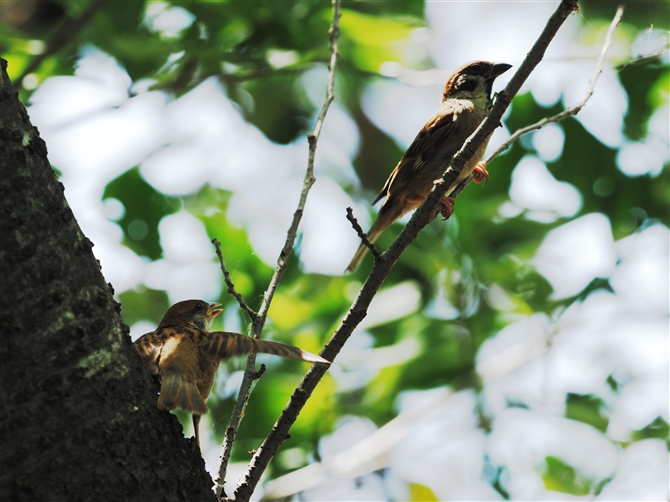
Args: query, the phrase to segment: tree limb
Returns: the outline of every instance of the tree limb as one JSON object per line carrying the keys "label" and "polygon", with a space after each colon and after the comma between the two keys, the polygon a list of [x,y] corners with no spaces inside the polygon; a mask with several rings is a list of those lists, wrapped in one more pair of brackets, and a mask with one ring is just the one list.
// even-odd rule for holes
{"label": "tree limb", "polygon": [[[337,43],[339,35],[340,0],[332,0],[333,8],[333,17],[329,32],[329,47],[331,54],[326,93],[325,97],[313,130],[308,136],[309,147],[307,168],[297,209],[294,213],[292,222],[287,232],[287,237],[278,259],[276,269],[265,293],[257,316],[252,319],[252,333],[255,338],[260,338],[273,297],[284,274],[297,237],[298,227],[301,220],[309,191],[316,180],[314,176],[314,163],[317,144],[328,109],[334,98],[335,72],[339,54]],[[224,440],[219,460],[218,474],[215,483],[215,492],[218,498],[223,494],[223,487],[233,442],[247,402],[255,374],[255,353],[248,356],[247,365],[235,407]],[[261,471],[256,479],[248,474],[244,482],[240,485],[244,493],[245,483],[251,483],[255,487],[260,477]],[[280,437],[275,437],[276,449],[286,438],[286,433]],[[238,495],[239,485],[235,493],[236,500],[249,500]]]}
{"label": "tree limb", "polygon": [[[391,246],[374,264],[372,270],[354,302],[320,355],[332,362],[353,331],[366,315],[370,303],[401,254],[416,237],[420,230],[434,218],[440,200],[450,185],[457,177],[464,164],[473,156],[476,150],[498,125],[504,112],[526,79],[541,60],[549,44],[564,21],[577,7],[577,0],[562,0],[556,11],[550,18],[542,33],[527,55],[524,61],[503,92],[499,93],[498,98],[489,115],[453,158],[443,177],[444,182],[435,186],[430,194],[417,210],[401,233]],[[305,403],[325,373],[326,367],[314,365],[309,371],[291,397],[287,405],[263,443],[253,456],[244,480],[235,490],[233,498],[237,501],[248,501],[262,474],[282,443]]]}

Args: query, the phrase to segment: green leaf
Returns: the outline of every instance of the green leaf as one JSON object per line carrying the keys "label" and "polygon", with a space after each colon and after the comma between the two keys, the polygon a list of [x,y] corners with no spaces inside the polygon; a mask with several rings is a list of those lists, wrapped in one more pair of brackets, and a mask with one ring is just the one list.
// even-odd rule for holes
{"label": "green leaf", "polygon": [[378,72],[382,63],[389,61],[402,61],[402,50],[404,43],[410,36],[413,29],[422,26],[418,19],[381,17],[347,9],[343,9],[340,24],[340,29],[343,35],[342,43],[346,49],[347,41],[352,42],[350,55],[355,65],[360,69],[373,72]]}
{"label": "green leaf", "polygon": [[436,496],[434,492],[427,486],[421,484],[415,483],[409,483],[410,495],[410,502],[439,502],[440,499]]}
{"label": "green leaf", "polygon": [[496,470],[495,478],[491,486],[501,495],[504,500],[509,500],[510,498],[509,494],[502,485],[501,478],[502,474],[506,471],[505,467],[498,467]]}
{"label": "green leaf", "polygon": [[146,256],[154,261],[162,256],[162,250],[159,239],[158,224],[163,217],[178,211],[181,205],[178,199],[167,196],[157,191],[142,178],[137,167],[127,171],[120,176],[108,183],[103,194],[103,199],[113,198],[119,200],[125,208],[125,214],[118,222],[124,232],[123,244],[131,249],[140,256]]}
{"label": "green leaf", "polygon": [[566,401],[566,418],[586,423],[603,432],[607,429],[609,421],[602,413],[604,406],[603,400],[591,394],[583,395],[568,393]]}
{"label": "green leaf", "polygon": [[577,470],[560,459],[552,456],[547,456],[543,465],[540,469],[541,475],[547,490],[555,491],[580,496],[588,495],[591,492],[592,482],[580,474]]}
{"label": "green leaf", "polygon": [[166,311],[170,306],[169,300],[165,291],[161,291],[150,289],[142,286],[134,290],[128,290],[121,293],[117,296],[122,307],[121,314],[124,321],[127,325],[131,326],[139,321],[151,321],[157,325]]}
{"label": "green leaf", "polygon": [[359,44],[372,47],[382,47],[392,42],[403,40],[409,37],[412,30],[421,25],[415,20],[411,21],[406,18],[399,18],[381,17],[374,15],[366,14],[348,9],[343,9],[340,24],[340,28],[344,35]]}
{"label": "green leaf", "polygon": [[379,371],[375,378],[366,386],[366,393],[363,405],[366,409],[375,409],[382,411],[386,409],[388,403],[397,392],[398,383],[402,375],[402,366],[398,365],[384,367]]}
{"label": "green leaf", "polygon": [[664,440],[670,449],[670,426],[663,418],[659,416],[646,426],[632,433],[632,439],[635,441],[652,438],[656,438]]}
{"label": "green leaf", "polygon": [[[634,140],[641,140],[647,135],[647,123],[653,112],[660,106],[667,106],[668,80],[669,69],[655,62],[650,62],[643,65],[636,65],[622,70],[619,74],[620,81],[626,90],[629,101],[628,111],[625,117],[624,130],[627,137]],[[662,96],[662,86],[665,82],[665,102]]]}

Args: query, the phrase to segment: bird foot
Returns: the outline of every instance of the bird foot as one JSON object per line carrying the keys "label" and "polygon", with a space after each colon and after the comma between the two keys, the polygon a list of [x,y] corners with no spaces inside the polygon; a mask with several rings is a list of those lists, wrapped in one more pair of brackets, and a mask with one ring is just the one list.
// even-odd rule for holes
{"label": "bird foot", "polygon": [[486,169],[486,162],[479,162],[473,171],[473,181],[477,183],[482,183],[480,184],[484,185],[488,182],[489,175]]}
{"label": "bird foot", "polygon": [[440,201],[442,208],[438,210],[443,218],[443,221],[448,219],[453,213],[454,202],[454,198],[450,197],[443,197]]}

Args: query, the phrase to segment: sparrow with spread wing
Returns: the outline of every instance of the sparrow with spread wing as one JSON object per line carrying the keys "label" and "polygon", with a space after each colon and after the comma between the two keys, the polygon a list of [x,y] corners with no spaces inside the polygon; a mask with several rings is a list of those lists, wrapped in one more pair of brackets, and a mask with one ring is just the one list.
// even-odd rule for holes
{"label": "sparrow with spread wing", "polygon": [[140,337],[135,343],[144,365],[151,374],[159,376],[161,383],[160,395],[157,404],[159,410],[169,410],[177,408],[193,413],[193,423],[196,440],[199,446],[199,424],[201,415],[209,411],[205,403],[212,389],[216,372],[222,359],[253,352],[261,352],[320,364],[331,365],[329,361],[299,348],[277,342],[259,340],[238,333],[222,332],[211,332],[212,319],[223,311],[219,303],[208,303],[202,300],[188,300],[177,303],[168,309],[156,330]]}
{"label": "sparrow with spread wing", "polygon": [[[373,204],[386,197],[377,217],[368,233],[369,242],[374,242],[386,228],[409,211],[418,207],[429,194],[436,180],[441,176],[453,157],[488,114],[492,103],[491,95],[494,79],[512,67],[508,64],[474,61],[461,66],[447,79],[443,92],[442,103],[436,112],[423,127],[390,175],[381,191],[374,200]],[[475,181],[480,182],[489,178],[483,163],[478,165],[485,152],[490,135],[479,148],[471,160],[466,163],[455,182],[450,186],[441,202],[444,207],[440,212],[446,220],[453,212],[453,199],[447,196],[474,171],[478,173]],[[352,272],[369,249],[362,243],[346,270]]]}

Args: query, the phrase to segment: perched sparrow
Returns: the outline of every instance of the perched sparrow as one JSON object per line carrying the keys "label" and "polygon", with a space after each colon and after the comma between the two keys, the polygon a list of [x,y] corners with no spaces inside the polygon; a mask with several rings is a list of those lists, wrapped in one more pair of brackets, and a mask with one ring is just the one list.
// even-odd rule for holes
{"label": "perched sparrow", "polygon": [[[491,93],[494,79],[512,67],[508,64],[475,61],[466,64],[455,71],[446,82],[440,107],[424,126],[391,174],[373,204],[386,196],[377,218],[368,233],[369,241],[374,242],[385,228],[411,210],[419,206],[431,191],[435,181],[441,176],[454,155],[487,115],[492,102]],[[485,151],[489,137],[483,143],[469,162],[464,166],[457,179],[449,188],[441,202],[444,207],[440,212],[446,220],[453,211],[453,199],[447,196],[476,169],[479,176],[474,180],[479,182],[488,178],[484,164],[478,165]],[[368,250],[362,243],[346,270],[353,271]]]}
{"label": "perched sparrow", "polygon": [[140,337],[135,344],[145,366],[152,375],[159,375],[161,382],[161,387],[157,405],[159,410],[169,410],[177,408],[192,412],[196,440],[199,445],[199,423],[201,415],[209,411],[205,403],[211,391],[216,371],[222,359],[252,352],[262,352],[305,361],[329,365],[329,361],[295,347],[276,342],[258,340],[241,334],[226,332],[210,332],[212,321],[222,310],[219,303],[210,303],[200,300],[188,300],[177,303],[168,309],[156,330]]}

